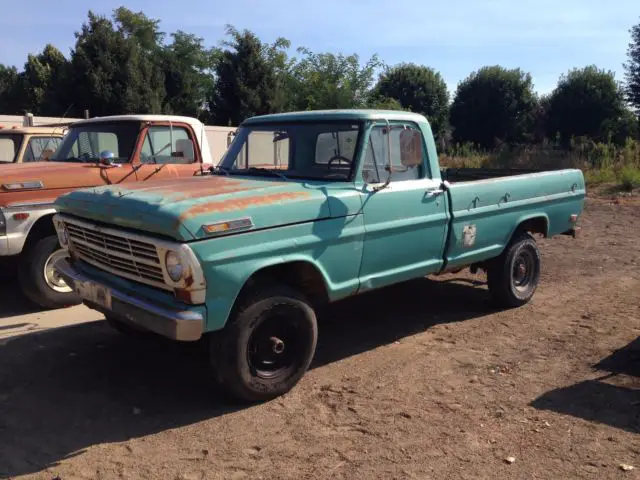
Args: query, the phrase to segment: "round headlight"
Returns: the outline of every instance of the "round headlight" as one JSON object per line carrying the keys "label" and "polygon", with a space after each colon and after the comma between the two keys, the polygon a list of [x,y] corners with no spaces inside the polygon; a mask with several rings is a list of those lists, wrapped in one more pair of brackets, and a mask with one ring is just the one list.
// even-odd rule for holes
{"label": "round headlight", "polygon": [[165,258],[165,261],[167,272],[172,281],[178,282],[183,278],[184,268],[180,261],[179,255],[172,251],[168,251]]}

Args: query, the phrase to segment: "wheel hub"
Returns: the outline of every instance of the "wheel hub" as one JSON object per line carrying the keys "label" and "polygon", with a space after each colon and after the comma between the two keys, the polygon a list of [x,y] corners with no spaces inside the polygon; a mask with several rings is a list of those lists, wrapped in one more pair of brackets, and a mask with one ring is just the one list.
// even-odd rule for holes
{"label": "wheel hub", "polygon": [[275,354],[280,354],[284,352],[285,346],[284,342],[280,339],[276,337],[272,336],[270,340],[272,344],[272,349]]}
{"label": "wheel hub", "polygon": [[534,264],[534,260],[530,254],[526,251],[517,256],[514,263],[512,275],[514,286],[520,290],[526,290],[533,279],[535,267]]}
{"label": "wheel hub", "polygon": [[50,288],[55,291],[61,293],[67,293],[73,291],[66,283],[62,277],[60,276],[55,268],[56,263],[60,260],[68,256],[67,252],[63,249],[59,249],[51,254],[45,263],[44,270],[44,275],[45,281]]}

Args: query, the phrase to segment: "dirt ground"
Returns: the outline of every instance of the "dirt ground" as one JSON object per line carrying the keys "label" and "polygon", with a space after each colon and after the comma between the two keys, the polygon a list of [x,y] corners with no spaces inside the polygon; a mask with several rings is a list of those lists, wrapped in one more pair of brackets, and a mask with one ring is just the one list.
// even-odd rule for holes
{"label": "dirt ground", "polygon": [[[588,200],[581,239],[563,237],[540,241],[543,258],[542,283],[532,303],[515,311],[492,311],[483,277],[466,273],[417,281],[346,301],[327,310],[320,324],[320,340],[313,368],[289,395],[262,405],[241,409],[223,400],[213,388],[202,349],[163,341],[137,344],[112,331],[101,321],[22,336],[0,347],[0,477],[46,479],[375,479],[489,479],[640,478],[640,200],[614,201],[600,198]],[[636,467],[625,472],[620,464]]]}

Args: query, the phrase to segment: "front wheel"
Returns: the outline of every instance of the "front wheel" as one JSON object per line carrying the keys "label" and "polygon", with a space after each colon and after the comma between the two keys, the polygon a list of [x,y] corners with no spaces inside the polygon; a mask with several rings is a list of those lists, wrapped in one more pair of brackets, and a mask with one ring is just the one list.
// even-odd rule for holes
{"label": "front wheel", "polygon": [[210,344],[210,354],[213,369],[222,388],[232,396],[241,401],[250,402],[266,401],[286,393],[294,387],[308,369],[315,352],[317,340],[317,322],[315,313],[307,300],[298,292],[286,286],[279,285],[259,289],[242,296],[231,319],[224,329],[211,335]]}
{"label": "front wheel", "polygon": [[60,247],[57,236],[53,235],[38,240],[28,246],[21,260],[18,273],[19,281],[23,291],[29,300],[43,308],[52,309],[81,304],[81,300],[60,276],[54,268],[57,261],[66,257],[68,252]]}
{"label": "front wheel", "polygon": [[489,289],[497,304],[502,307],[509,308],[519,307],[529,302],[533,296],[539,283],[541,267],[540,253],[534,238],[529,233],[522,233],[515,237],[502,254],[492,262],[487,271]]}

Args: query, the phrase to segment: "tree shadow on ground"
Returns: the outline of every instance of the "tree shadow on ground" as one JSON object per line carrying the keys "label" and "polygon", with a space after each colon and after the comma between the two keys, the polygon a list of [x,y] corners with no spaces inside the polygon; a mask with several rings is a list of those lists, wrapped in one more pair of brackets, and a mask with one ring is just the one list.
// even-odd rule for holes
{"label": "tree shadow on ground", "polygon": [[[200,422],[243,408],[224,399],[214,386],[207,362],[206,343],[180,344],[157,338],[139,343],[111,331],[104,321],[15,338],[0,349],[0,476],[14,476],[41,471],[72,455],[77,455],[90,446],[106,442],[118,442]],[[424,331],[436,324],[465,321],[491,314],[491,306],[486,289],[455,283],[421,279],[339,302],[322,312],[317,352],[312,368],[317,368]]]}
{"label": "tree shadow on ground", "polygon": [[633,433],[640,433],[640,336],[626,346],[618,350],[595,365],[594,368],[609,373],[597,379],[584,381],[574,385],[550,391],[535,400],[531,404],[534,408],[552,411],[615,427]]}

